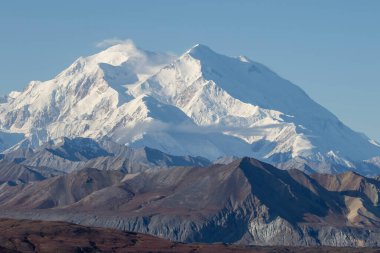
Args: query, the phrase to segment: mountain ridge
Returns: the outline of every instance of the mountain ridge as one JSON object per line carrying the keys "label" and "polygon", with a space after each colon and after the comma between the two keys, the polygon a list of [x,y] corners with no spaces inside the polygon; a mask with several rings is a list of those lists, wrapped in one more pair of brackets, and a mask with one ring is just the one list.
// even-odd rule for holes
{"label": "mountain ridge", "polygon": [[59,140],[49,142],[36,148],[29,147],[15,150],[5,154],[0,157],[0,188],[2,184],[23,185],[33,181],[41,181],[51,177],[58,176],[89,168],[97,168],[100,170],[121,171],[124,173],[136,173],[147,170],[155,170],[177,166],[206,166],[210,164],[210,161],[202,157],[182,156],[175,156],[164,153],[158,150],[146,147],[137,149],[130,148],[107,139],[97,141],[87,138],[76,138],[70,139],[65,137]]}
{"label": "mountain ridge", "polygon": [[363,247],[375,247],[379,245],[380,223],[379,201],[380,181],[351,172],[336,175],[324,174],[308,175],[298,170],[281,170],[270,165],[252,158],[245,157],[224,165],[216,164],[205,167],[178,167],[156,170],[147,170],[132,174],[117,170],[103,170],[89,168],[23,185],[5,185],[0,192],[0,216],[7,218],[67,221],[84,225],[103,227],[149,234],[176,241],[211,243],[221,242],[248,245],[338,246]]}

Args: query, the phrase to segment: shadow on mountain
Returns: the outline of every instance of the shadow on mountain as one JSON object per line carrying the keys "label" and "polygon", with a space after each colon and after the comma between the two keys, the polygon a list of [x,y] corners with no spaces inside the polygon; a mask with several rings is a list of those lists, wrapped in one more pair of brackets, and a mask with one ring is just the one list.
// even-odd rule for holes
{"label": "shadow on mountain", "polygon": [[329,208],[320,196],[305,187],[291,177],[288,171],[280,170],[268,164],[262,163],[250,158],[244,158],[239,165],[252,186],[252,194],[258,197],[261,202],[268,207],[271,214],[275,216],[277,215],[294,224],[298,222],[304,221],[305,214],[310,214],[322,217],[327,216]]}

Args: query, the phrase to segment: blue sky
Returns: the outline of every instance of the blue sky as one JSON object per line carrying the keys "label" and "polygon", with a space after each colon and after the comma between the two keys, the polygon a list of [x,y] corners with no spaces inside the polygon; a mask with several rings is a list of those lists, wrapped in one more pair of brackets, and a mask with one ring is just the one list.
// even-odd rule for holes
{"label": "blue sky", "polygon": [[374,0],[309,0],[263,1],[246,0],[216,1],[198,0],[184,1],[178,0],[98,1],[94,0],[71,1],[33,1],[5,0],[0,2],[0,94],[5,94],[11,90],[20,90],[31,80],[46,80],[53,77],[81,55],[89,55],[99,50],[95,45],[102,40],[114,38],[123,39],[131,39],[140,47],[145,49],[172,52],[180,54],[196,43],[206,44],[216,51],[232,56],[245,55],[254,60],[263,63],[284,77],[303,88],[311,97],[334,113],[344,122],[355,130],[364,132],[369,136],[380,141],[380,1]]}

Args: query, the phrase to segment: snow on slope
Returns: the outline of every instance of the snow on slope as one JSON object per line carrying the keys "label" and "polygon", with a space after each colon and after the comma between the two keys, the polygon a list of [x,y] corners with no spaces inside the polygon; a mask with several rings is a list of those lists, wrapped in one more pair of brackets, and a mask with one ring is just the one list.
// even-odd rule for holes
{"label": "snow on slope", "polygon": [[38,145],[48,140],[64,136],[79,136],[83,135],[96,138],[105,135],[117,124],[128,121],[132,115],[118,113],[126,110],[121,106],[132,99],[124,94],[122,84],[138,82],[153,73],[162,66],[171,60],[171,56],[146,52],[139,50],[132,44],[125,44],[112,47],[98,54],[85,58],[80,58],[65,70],[53,79],[45,82],[31,82],[24,91],[13,96],[9,96],[7,103],[0,104],[0,123],[3,128],[11,131],[24,133],[30,138],[34,140],[34,144]]}
{"label": "snow on slope", "polygon": [[251,144],[253,149],[259,157],[270,158],[275,162],[301,156],[316,160],[330,160],[348,165],[347,159],[361,160],[378,155],[380,151],[378,147],[372,144],[368,138],[351,130],[331,113],[308,97],[299,87],[280,77],[264,66],[244,58],[231,58],[216,53],[204,45],[197,45],[174,62],[146,81],[130,89],[129,93],[135,96],[139,94],[150,94],[163,102],[172,104],[180,108],[199,125],[216,126],[222,127],[223,131],[238,137]]}
{"label": "snow on slope", "polygon": [[206,46],[197,45],[176,59],[168,55],[143,51],[137,48],[131,42],[114,46],[93,56],[79,59],[55,78],[45,82],[31,82],[22,93],[12,92],[0,106],[0,128],[13,132],[25,134],[31,141],[33,145],[40,145],[48,140],[63,137],[83,137],[100,138],[108,136],[117,141],[135,147],[150,146],[175,155],[198,155],[213,159],[222,156],[237,156],[250,155],[273,163],[280,164],[295,160],[313,164],[317,162],[340,165],[336,167],[320,167],[319,170],[337,171],[341,168],[355,167],[351,161],[364,161],[380,155],[380,147],[374,144],[366,137],[349,129],[331,113],[308,97],[299,87],[280,77],[264,66],[243,57],[231,58],[214,52]]}

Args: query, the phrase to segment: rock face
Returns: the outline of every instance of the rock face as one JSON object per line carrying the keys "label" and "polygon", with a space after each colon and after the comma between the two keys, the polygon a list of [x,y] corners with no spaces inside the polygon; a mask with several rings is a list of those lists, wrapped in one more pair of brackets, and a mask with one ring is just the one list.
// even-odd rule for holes
{"label": "rock face", "polygon": [[181,167],[148,171],[132,174],[125,174],[120,171],[112,171],[88,169],[24,185],[10,186],[3,186],[0,196],[1,216],[6,217],[51,220],[62,220],[87,225],[105,227],[150,234],[176,241],[213,243],[217,242],[264,245],[292,245],[303,246],[318,245],[341,246],[365,246],[372,247],[380,245],[380,215],[379,204],[380,184],[378,180],[364,177],[352,172],[337,175],[317,174],[309,175],[297,170],[280,170],[270,165],[251,158],[243,158],[224,165],[216,164],[205,167]]}
{"label": "rock face", "polygon": [[[106,136],[116,142],[138,148],[148,146],[173,155],[203,156],[211,160],[224,156],[253,156],[286,169],[297,168],[311,172],[315,171],[338,173],[347,170],[354,170],[367,175],[380,174],[379,163],[369,161],[380,154],[380,144],[350,129],[331,113],[308,97],[299,87],[280,77],[266,67],[244,57],[233,58],[216,53],[206,46],[197,45],[178,57],[144,51],[130,43],[114,46],[92,56],[80,58],[53,79],[45,82],[32,81],[22,92],[13,92],[0,102],[0,130],[8,134],[18,134],[25,137],[33,147],[64,137],[86,137],[99,140]],[[0,150],[7,150],[13,147],[15,139],[2,138],[0,133]]]}

